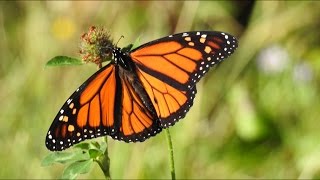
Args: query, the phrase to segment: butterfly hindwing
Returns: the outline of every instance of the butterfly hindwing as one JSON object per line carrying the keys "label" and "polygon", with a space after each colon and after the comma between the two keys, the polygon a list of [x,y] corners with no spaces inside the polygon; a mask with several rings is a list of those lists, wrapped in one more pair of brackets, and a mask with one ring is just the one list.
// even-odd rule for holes
{"label": "butterfly hindwing", "polygon": [[193,100],[195,96],[196,92],[196,85],[190,89],[187,88],[183,90],[178,89],[155,77],[150,75],[144,71],[137,69],[137,73],[152,103],[161,122],[162,127],[166,127],[174,124],[178,120],[184,117],[186,113],[190,108],[193,104]]}
{"label": "butterfly hindwing", "polygon": [[122,113],[120,132],[116,137],[112,136],[116,139],[122,140],[128,142],[144,141],[146,139],[158,133],[162,130],[157,117],[153,115],[143,102],[141,97],[144,92],[137,91],[128,80],[127,76],[123,76],[121,79],[122,83],[122,110],[121,115]]}

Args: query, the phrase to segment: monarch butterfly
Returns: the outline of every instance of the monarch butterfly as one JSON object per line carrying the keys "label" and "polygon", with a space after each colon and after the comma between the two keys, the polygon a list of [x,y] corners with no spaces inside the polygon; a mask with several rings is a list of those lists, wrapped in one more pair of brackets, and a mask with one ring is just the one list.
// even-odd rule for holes
{"label": "monarch butterfly", "polygon": [[149,42],[132,50],[123,50],[109,43],[106,44],[106,52],[112,54],[112,61],[95,73],[76,90],[64,104],[56,116],[46,136],[46,147],[52,151],[61,151],[84,140],[108,135],[115,139],[127,142],[141,142],[159,133],[162,129],[173,125],[180,119],[184,117],[192,105],[196,92],[196,84],[211,67],[231,55],[237,47],[237,39],[231,35],[223,32],[209,31],[195,31],[175,34]]}

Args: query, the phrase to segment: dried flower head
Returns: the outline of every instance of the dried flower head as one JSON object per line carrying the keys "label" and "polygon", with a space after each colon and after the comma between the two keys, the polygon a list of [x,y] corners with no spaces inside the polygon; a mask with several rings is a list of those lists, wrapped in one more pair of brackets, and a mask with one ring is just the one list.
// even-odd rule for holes
{"label": "dried flower head", "polygon": [[101,63],[105,61],[110,60],[112,56],[112,50],[114,46],[111,39],[110,40],[110,36],[109,32],[107,32],[102,28],[98,28],[94,26],[91,26],[88,32],[83,34],[81,37],[81,42],[80,53],[83,61],[87,63],[88,62],[92,62],[100,66],[101,68]]}

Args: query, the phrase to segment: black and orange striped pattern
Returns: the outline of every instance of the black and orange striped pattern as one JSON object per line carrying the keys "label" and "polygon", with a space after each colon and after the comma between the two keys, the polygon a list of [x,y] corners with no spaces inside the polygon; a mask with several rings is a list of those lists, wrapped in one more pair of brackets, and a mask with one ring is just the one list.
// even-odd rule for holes
{"label": "black and orange striped pattern", "polygon": [[113,58],[111,63],[101,69],[93,75],[82,85],[76,90],[63,106],[55,118],[50,128],[46,137],[46,145],[49,150],[56,151],[65,149],[84,140],[107,135],[113,138],[127,142],[132,142],[143,141],[150,137],[155,135],[163,129],[174,124],[180,119],[184,117],[192,105],[196,92],[196,84],[207,71],[208,73],[209,68],[231,55],[237,47],[237,40],[232,36],[226,33],[210,31],[201,31],[197,32],[186,32],[168,36],[148,43],[128,52],[124,52],[115,46],[112,50]]}

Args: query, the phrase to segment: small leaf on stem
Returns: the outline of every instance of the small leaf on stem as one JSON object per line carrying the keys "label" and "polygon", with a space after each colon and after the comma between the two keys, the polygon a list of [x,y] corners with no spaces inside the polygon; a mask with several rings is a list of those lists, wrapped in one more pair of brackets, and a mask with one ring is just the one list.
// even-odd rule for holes
{"label": "small leaf on stem", "polygon": [[67,167],[65,169],[62,175],[61,179],[74,179],[80,174],[84,174],[89,172],[92,165],[93,161],[92,159],[88,159],[90,160],[78,161],[71,164]]}
{"label": "small leaf on stem", "polygon": [[47,62],[45,66],[47,67],[48,66],[58,66],[75,65],[80,65],[84,64],[83,61],[82,61],[79,59],[66,56],[57,56],[53,58]]}
{"label": "small leaf on stem", "polygon": [[64,152],[54,152],[46,156],[42,161],[41,165],[44,166],[49,166],[53,164],[54,163],[59,163],[63,164],[72,162],[81,160],[85,160],[90,158],[89,153],[84,151],[78,150],[80,151]]}

